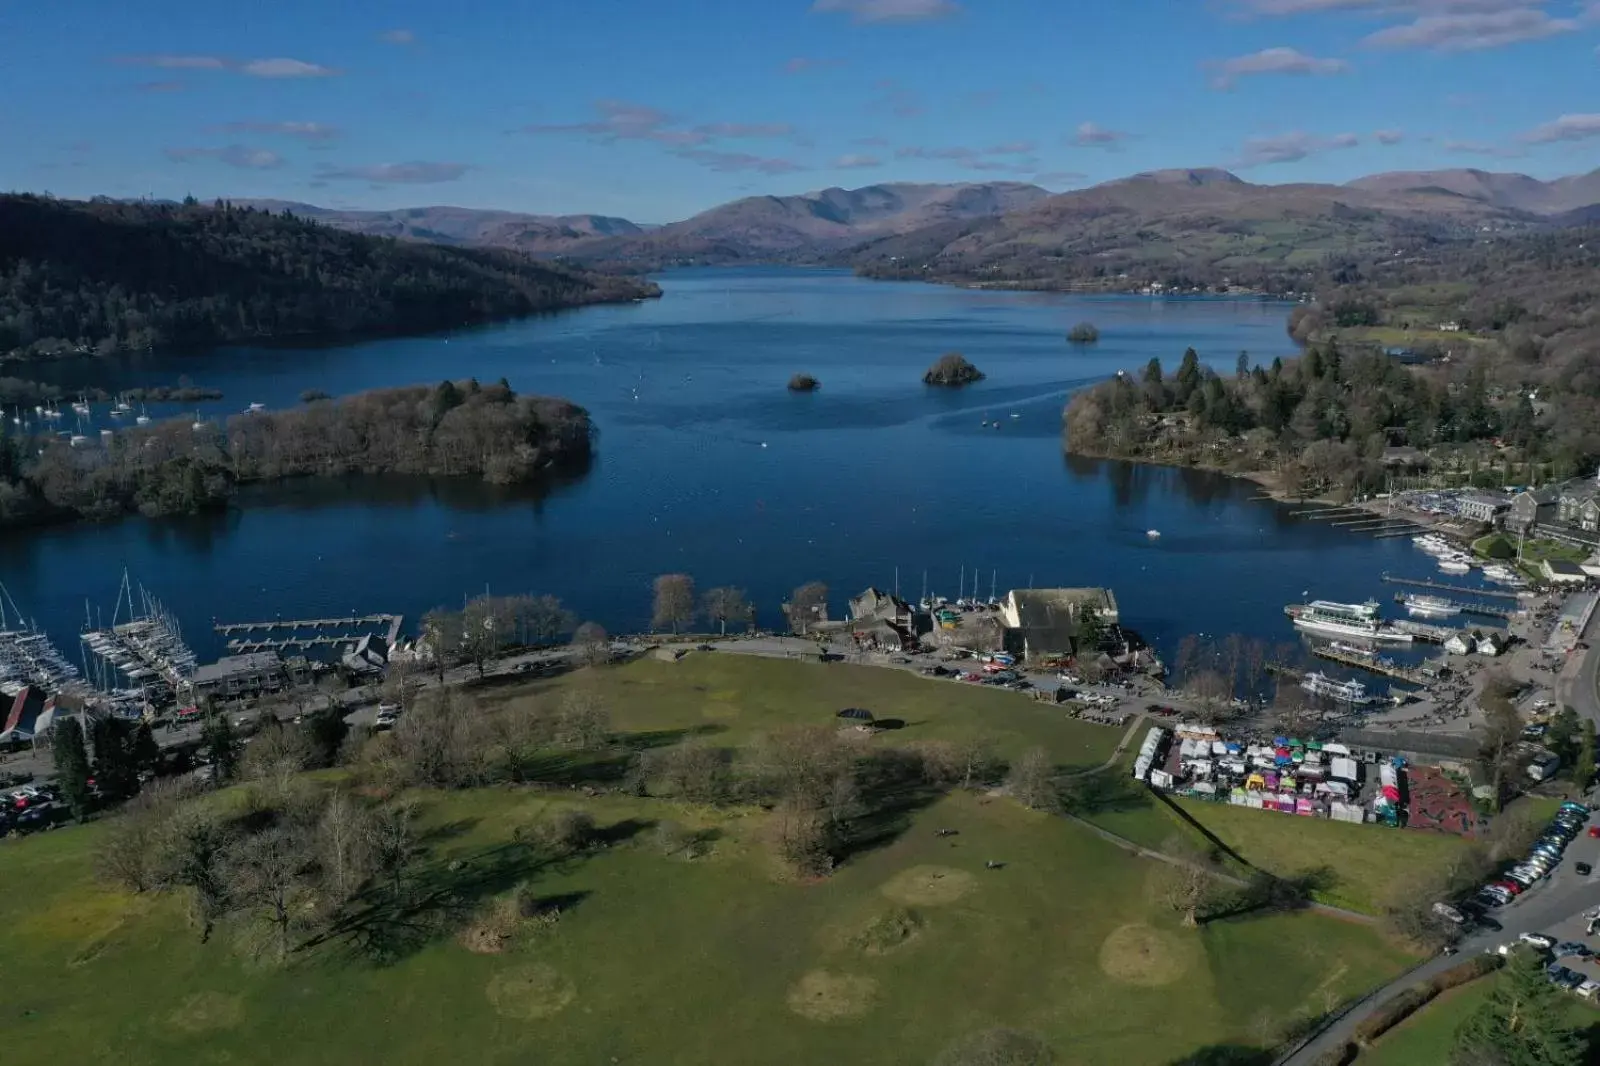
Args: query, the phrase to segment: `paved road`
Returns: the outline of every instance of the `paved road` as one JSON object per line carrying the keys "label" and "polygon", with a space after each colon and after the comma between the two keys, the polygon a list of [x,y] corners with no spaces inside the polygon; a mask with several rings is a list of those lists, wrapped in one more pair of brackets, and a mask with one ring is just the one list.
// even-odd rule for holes
{"label": "paved road", "polygon": [[1562,697],[1565,702],[1574,708],[1580,717],[1590,719],[1600,726],[1600,692],[1596,689],[1600,681],[1600,648],[1595,648],[1595,637],[1600,634],[1600,609],[1590,617],[1589,623],[1580,639],[1589,646],[1570,681],[1569,687]]}
{"label": "paved road", "polygon": [[[1352,1039],[1357,1026],[1401,990],[1427,980],[1478,953],[1491,950],[1525,932],[1540,932],[1555,936],[1557,940],[1585,940],[1585,924],[1580,912],[1600,904],[1600,880],[1595,875],[1579,876],[1573,867],[1577,861],[1586,861],[1600,868],[1600,842],[1584,835],[1573,841],[1551,877],[1493,916],[1504,927],[1499,931],[1479,931],[1460,941],[1456,956],[1437,956],[1426,961],[1358,1002],[1309,1042],[1276,1062],[1275,1066],[1307,1066],[1321,1054]],[[1594,976],[1596,967],[1566,960],[1565,964]],[[1590,823],[1600,824],[1599,814]]]}

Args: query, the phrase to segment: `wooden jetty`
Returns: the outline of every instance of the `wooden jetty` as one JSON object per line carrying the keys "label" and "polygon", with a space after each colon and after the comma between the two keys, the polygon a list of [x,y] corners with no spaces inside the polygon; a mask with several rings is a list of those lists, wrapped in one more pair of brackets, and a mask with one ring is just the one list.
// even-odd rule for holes
{"label": "wooden jetty", "polygon": [[[1517,611],[1513,609],[1497,607],[1485,604],[1450,600],[1444,597],[1439,597],[1451,608],[1463,614],[1475,615],[1505,619],[1509,620]],[[1405,604],[1406,593],[1397,593],[1394,598],[1396,603]]]}
{"label": "wooden jetty", "polygon": [[1316,657],[1368,672],[1418,685],[1426,685],[1431,679],[1420,670],[1404,666],[1387,659],[1359,656],[1339,651],[1328,645],[1316,645],[1311,651]]}
{"label": "wooden jetty", "polygon": [[[287,619],[234,623],[217,623],[213,627],[218,634],[235,637],[227,642],[228,651],[243,654],[273,650],[304,650],[353,643],[381,627],[383,639],[392,646],[398,637],[403,623],[403,616],[395,613],[329,618]],[[279,632],[285,636],[250,636],[258,632],[264,634]],[[341,630],[336,633],[319,632],[330,629]]]}
{"label": "wooden jetty", "polygon": [[1289,512],[1289,517],[1306,517],[1316,520],[1329,519],[1343,516],[1348,517],[1369,514],[1364,508],[1350,506],[1331,505]]}
{"label": "wooden jetty", "polygon": [[1459,631],[1449,626],[1438,626],[1406,620],[1395,620],[1391,624],[1395,629],[1412,635],[1414,639],[1432,643],[1443,644]]}
{"label": "wooden jetty", "polygon": [[1380,579],[1387,583],[1459,593],[1467,595],[1517,600],[1517,592],[1486,589],[1479,589],[1422,579],[1413,579],[1397,577],[1384,573]]}

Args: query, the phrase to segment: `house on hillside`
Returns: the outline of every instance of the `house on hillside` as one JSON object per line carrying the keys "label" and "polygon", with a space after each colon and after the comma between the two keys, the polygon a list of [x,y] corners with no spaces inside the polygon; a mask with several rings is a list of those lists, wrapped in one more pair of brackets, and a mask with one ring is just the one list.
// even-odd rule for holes
{"label": "house on hillside", "polygon": [[1078,653],[1077,637],[1086,613],[1093,612],[1101,624],[1110,625],[1120,622],[1115,596],[1108,588],[1057,588],[1045,589],[1011,590],[1001,605],[1001,620],[1005,628],[1004,641],[1006,648],[1028,660],[1072,656]]}
{"label": "house on hillside", "polygon": [[1504,524],[1507,529],[1517,533],[1529,533],[1537,526],[1548,524],[1556,517],[1560,496],[1560,488],[1556,486],[1546,486],[1541,488],[1524,490],[1512,497],[1510,508],[1504,519]]}
{"label": "house on hillside", "polygon": [[1426,470],[1431,464],[1429,457],[1419,449],[1405,445],[1386,447],[1380,460],[1384,468],[1391,471],[1409,472]]}
{"label": "house on hillside", "polygon": [[1493,525],[1501,515],[1510,510],[1511,502],[1508,497],[1486,493],[1475,493],[1462,496],[1457,499],[1457,510],[1461,516],[1473,521]]}

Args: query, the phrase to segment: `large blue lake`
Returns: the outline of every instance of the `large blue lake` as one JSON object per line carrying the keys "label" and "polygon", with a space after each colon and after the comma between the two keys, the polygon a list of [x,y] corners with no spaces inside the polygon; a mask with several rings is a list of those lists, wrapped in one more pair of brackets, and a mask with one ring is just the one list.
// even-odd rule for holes
{"label": "large blue lake", "polygon": [[[963,568],[996,587],[1104,584],[1116,589],[1126,621],[1168,652],[1189,631],[1293,639],[1281,607],[1306,593],[1347,600],[1384,594],[1380,572],[1432,575],[1431,561],[1404,539],[1380,541],[1289,515],[1291,509],[1254,500],[1255,486],[1207,474],[1063,458],[1059,414],[1071,389],[1158,357],[1173,365],[1188,345],[1229,374],[1241,349],[1261,362],[1292,353],[1284,305],[1253,301],[1017,294],[861,280],[840,272],[763,269],[682,271],[663,276],[664,299],[637,305],[597,308],[442,336],[327,348],[236,349],[204,356],[158,357],[112,369],[111,387],[175,384],[180,374],[226,393],[213,412],[235,412],[251,401],[287,407],[308,387],[333,393],[470,376],[570,398],[590,408],[600,429],[599,460],[583,479],[548,491],[500,490],[473,483],[406,480],[307,483],[246,493],[227,515],[46,529],[0,539],[0,583],[72,653],[89,604],[108,620],[124,568],[175,612],[202,657],[222,652],[211,621],[423,610],[481,592],[549,592],[615,631],[646,626],[653,575],[685,570],[702,585],[743,585],[770,627],[786,592],[813,578],[830,584],[834,611],[868,583],[920,594],[924,572],[931,590],[955,597]],[[919,375],[940,353],[962,351],[989,376],[963,391],[926,388]],[[1085,318],[1100,327],[1099,345],[1071,347],[1065,333]],[[816,375],[821,391],[791,395],[784,384],[796,370]]]}

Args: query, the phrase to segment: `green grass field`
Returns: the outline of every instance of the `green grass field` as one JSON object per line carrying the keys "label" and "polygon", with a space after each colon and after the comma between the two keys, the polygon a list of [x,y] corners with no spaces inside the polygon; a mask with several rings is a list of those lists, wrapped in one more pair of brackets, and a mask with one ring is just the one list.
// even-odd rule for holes
{"label": "green grass field", "polygon": [[1461,838],[1427,831],[1390,829],[1370,824],[1357,825],[1316,818],[1305,818],[1214,803],[1179,800],[1181,807],[1250,864],[1284,877],[1325,868],[1331,876],[1331,883],[1314,894],[1320,902],[1373,914],[1404,885],[1416,879],[1418,872],[1447,861],[1452,853],[1467,846]]}
{"label": "green grass field", "polygon": [[[92,855],[105,827],[93,824],[0,844],[0,1046],[7,1061],[148,1064],[542,1063],[928,1063],[955,1040],[1001,1026],[1036,1034],[1062,1063],[1173,1064],[1202,1049],[1270,1047],[1289,1028],[1385,981],[1409,961],[1371,927],[1308,913],[1278,914],[1185,930],[1160,898],[1166,867],[1134,857],[1065,820],[1026,810],[1006,798],[956,792],[913,814],[904,832],[850,858],[827,879],[801,884],[780,873],[763,842],[768,816],[758,808],[700,808],[662,800],[502,787],[420,795],[431,841],[416,883],[450,887],[482,910],[523,880],[542,898],[562,900],[562,918],[548,929],[521,928],[502,950],[486,951],[470,917],[379,964],[336,944],[304,950],[281,966],[249,960],[232,918],[203,946],[177,894],[128,895],[96,881]],[[699,655],[676,664],[645,662],[500,692],[496,699],[546,699],[565,686],[590,686],[605,695],[619,728],[648,731],[718,724],[729,741],[787,721],[829,720],[839,706],[864,706],[907,723],[880,741],[987,734],[1005,751],[1044,743],[1064,765],[1095,765],[1111,753],[1119,732],[1070,721],[1044,704],[880,670]],[[543,868],[512,863],[514,833],[559,808],[587,809],[613,842]],[[692,860],[661,848],[652,824],[668,819],[715,837],[708,853]]]}
{"label": "green grass field", "polygon": [[[1169,1063],[1203,1046],[1268,1044],[1294,1018],[1323,1011],[1402,968],[1404,957],[1367,928],[1302,913],[1183,931],[1152,899],[1157,868],[1062,822],[999,800],[958,794],[933,806],[896,842],[857,858],[820,884],[794,884],[775,878],[752,839],[758,817],[729,817],[712,855],[694,861],[666,858],[643,835],[540,877],[539,891],[577,899],[556,928],[502,955],[475,954],[448,938],[383,967],[324,951],[277,969],[243,961],[224,932],[202,947],[177,898],[121,896],[93,882],[87,858],[98,829],[62,831],[7,846],[0,867],[0,974],[7,1000],[0,1035],[8,1060],[143,1063],[422,1063],[459,1060],[495,1063],[925,1062],[961,1035],[1003,1025],[1038,1033],[1068,1062]],[[435,863],[481,856],[553,802],[527,793],[485,790],[429,799],[429,823],[455,826],[460,835],[439,846]],[[602,823],[662,815],[658,803],[613,799],[586,804]],[[912,930],[902,942],[866,937],[890,917]],[[958,829],[955,838],[934,837],[935,826]],[[1008,863],[1002,871],[984,870],[989,857]]]}
{"label": "green grass field", "polygon": [[618,728],[627,731],[698,729],[711,732],[715,743],[734,746],[758,732],[794,722],[833,724],[838,711],[848,707],[866,708],[878,719],[898,719],[905,726],[880,734],[887,743],[980,737],[989,739],[1002,756],[1011,757],[1032,746],[1044,746],[1064,769],[1097,767],[1111,756],[1124,731],[1070,719],[1062,708],[1030,699],[1026,695],[916,676],[905,671],[838,663],[822,664],[722,653],[691,653],[673,664],[646,658],[616,669],[587,671],[510,692],[503,699],[550,699],[572,685],[590,688],[604,699]]}

